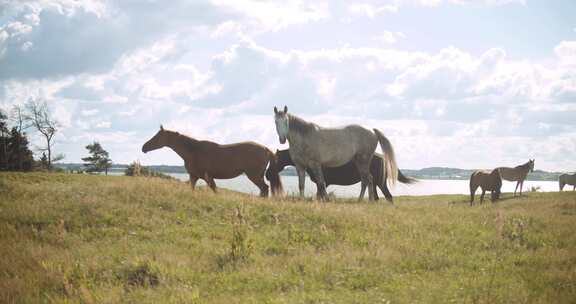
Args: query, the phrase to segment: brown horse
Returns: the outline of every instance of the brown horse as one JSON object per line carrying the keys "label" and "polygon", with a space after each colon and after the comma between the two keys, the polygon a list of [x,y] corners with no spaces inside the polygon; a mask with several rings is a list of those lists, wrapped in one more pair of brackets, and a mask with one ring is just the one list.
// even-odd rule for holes
{"label": "brown horse", "polygon": [[563,174],[559,176],[559,188],[561,192],[566,184],[574,186],[573,187],[573,191],[576,190],[576,174]]}
{"label": "brown horse", "polygon": [[533,172],[534,168],[535,160],[531,159],[524,164],[517,166],[513,168],[506,167],[502,167],[498,168],[500,172],[502,179],[509,181],[515,181],[517,182],[514,193],[514,196],[516,196],[517,189],[520,187],[520,197],[522,194],[522,190],[524,181],[526,178],[529,172]]}
{"label": "brown horse", "polygon": [[260,196],[268,197],[268,186],[264,181],[264,175],[267,165],[270,164],[271,176],[270,182],[273,195],[282,194],[282,185],[278,173],[276,157],[274,153],[262,145],[252,142],[245,142],[226,145],[222,145],[209,141],[200,141],[174,131],[166,130],[161,126],[157,134],[144,144],[142,148],[143,153],[165,147],[169,147],[174,151],[184,160],[186,169],[189,173],[192,189],[194,189],[198,178],[204,179],[211,189],[216,193],[216,185],[213,179],[231,179],[244,173],[260,190]]}
{"label": "brown horse", "polygon": [[485,191],[491,191],[491,198],[492,202],[499,199],[501,191],[502,182],[502,178],[498,167],[490,172],[484,171],[477,171],[473,172],[470,178],[470,190],[471,196],[470,205],[472,206],[473,204],[475,193],[478,187],[481,187],[482,191],[480,203],[482,203],[485,195]]}
{"label": "brown horse", "polygon": [[[351,161],[340,167],[323,167],[322,170],[327,187],[330,185],[342,185],[346,186],[355,184],[361,181],[360,175],[353,161]],[[375,152],[370,165],[370,172],[373,177],[373,188],[375,201],[379,199],[376,189],[376,185],[379,187],[388,201],[393,202],[393,197],[389,190],[386,182],[387,176],[386,172],[384,172],[383,156]],[[287,166],[295,166],[290,156],[289,150],[277,150],[276,154],[278,161],[278,168],[280,172]],[[397,176],[399,182],[406,184],[412,184],[418,181],[417,180],[406,176],[399,170]],[[316,179],[312,170],[308,169],[306,171],[311,180],[317,184],[318,179]],[[266,176],[269,180],[272,174],[271,170],[267,170]],[[316,195],[319,196],[320,192]]]}

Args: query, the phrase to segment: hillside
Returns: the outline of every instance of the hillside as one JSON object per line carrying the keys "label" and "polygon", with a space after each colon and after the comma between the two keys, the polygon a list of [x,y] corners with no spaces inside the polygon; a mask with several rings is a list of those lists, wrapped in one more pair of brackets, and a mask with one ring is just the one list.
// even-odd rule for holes
{"label": "hillside", "polygon": [[34,173],[30,174],[0,173],[0,303],[121,303],[422,303],[470,302],[475,303],[573,303],[576,294],[576,192],[530,193],[521,198],[511,198],[508,193],[499,203],[470,207],[465,196],[399,197],[395,205],[341,200],[323,204],[311,201],[263,199],[223,190],[217,196],[202,188],[193,193],[185,183],[151,178]]}

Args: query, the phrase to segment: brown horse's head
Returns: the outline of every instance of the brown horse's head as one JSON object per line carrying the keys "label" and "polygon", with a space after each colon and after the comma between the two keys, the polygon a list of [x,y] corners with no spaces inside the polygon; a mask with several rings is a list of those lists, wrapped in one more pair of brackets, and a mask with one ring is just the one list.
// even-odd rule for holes
{"label": "brown horse's head", "polygon": [[530,159],[529,162],[529,167],[530,165],[529,169],[530,167],[530,172],[533,172],[534,170],[535,159]]}
{"label": "brown horse's head", "polygon": [[280,111],[275,107],[274,107],[276,130],[278,134],[280,143],[283,144],[285,143],[288,135],[289,129],[289,119],[287,110],[288,110],[286,105],[283,110],[285,111]]}
{"label": "brown horse's head", "polygon": [[158,149],[163,147],[166,146],[166,138],[165,136],[168,131],[164,130],[162,124],[159,131],[149,140],[142,146],[142,152],[146,153],[150,151]]}

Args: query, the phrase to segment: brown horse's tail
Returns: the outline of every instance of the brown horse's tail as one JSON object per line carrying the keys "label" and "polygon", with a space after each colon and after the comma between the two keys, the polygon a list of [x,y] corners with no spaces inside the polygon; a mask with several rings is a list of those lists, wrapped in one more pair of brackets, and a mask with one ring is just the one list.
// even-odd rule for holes
{"label": "brown horse's tail", "polygon": [[389,140],[377,129],[373,129],[377,137],[384,155],[384,162],[383,166],[386,166],[385,171],[390,173],[387,175],[387,179],[391,185],[395,184],[398,177],[398,169],[393,148]]}
{"label": "brown horse's tail", "polygon": [[418,182],[418,180],[414,178],[405,176],[401,171],[401,170],[398,169],[398,176],[397,180],[401,183],[406,184],[413,184]]}
{"label": "brown horse's tail", "polygon": [[281,180],[279,174],[279,170],[278,161],[276,155],[272,151],[268,151],[269,159],[269,165],[266,171],[266,177],[270,183],[272,194],[274,196],[281,195],[283,192],[283,188]]}

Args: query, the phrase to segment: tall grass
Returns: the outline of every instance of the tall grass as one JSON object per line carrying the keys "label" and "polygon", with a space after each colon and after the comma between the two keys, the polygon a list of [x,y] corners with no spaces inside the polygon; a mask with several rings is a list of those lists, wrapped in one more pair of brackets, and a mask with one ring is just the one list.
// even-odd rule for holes
{"label": "tall grass", "polygon": [[175,181],[139,177],[93,176],[39,173],[24,174],[0,173],[0,302],[5,303],[294,303],[444,303],[448,302],[491,303],[529,302],[536,303],[572,303],[576,295],[576,193],[529,193],[520,198],[507,197],[497,203],[469,207],[465,196],[399,197],[395,205],[341,200],[325,203],[287,198],[283,200],[263,199],[224,190],[215,195],[201,187],[193,193],[188,185]]}

